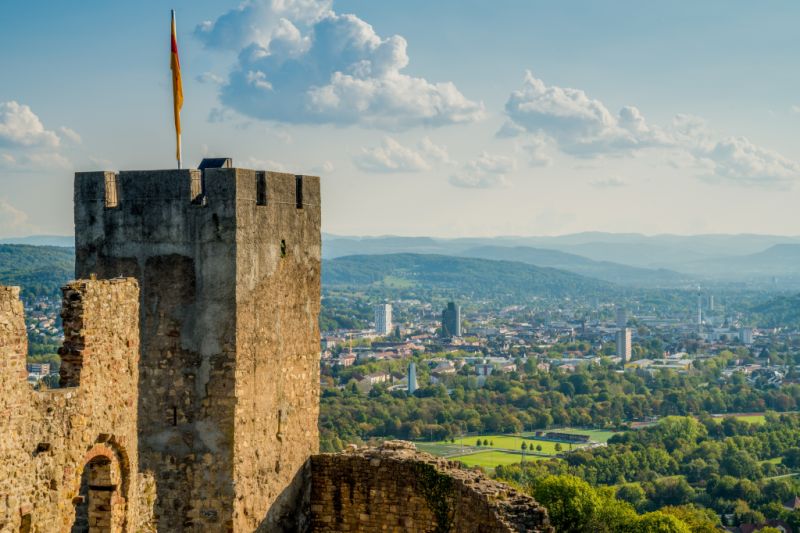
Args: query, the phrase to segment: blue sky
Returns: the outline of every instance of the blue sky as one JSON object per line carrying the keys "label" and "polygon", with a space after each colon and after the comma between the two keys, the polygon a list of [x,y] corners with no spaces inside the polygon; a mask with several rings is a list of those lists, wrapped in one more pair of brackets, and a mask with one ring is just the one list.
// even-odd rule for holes
{"label": "blue sky", "polygon": [[437,1],[301,0],[134,2],[35,2],[8,0],[0,22],[0,214],[0,236],[40,233],[71,234],[71,183],[74,170],[173,167],[168,58],[169,7],[176,8],[184,83],[184,161],[193,166],[205,155],[231,155],[239,166],[320,174],[323,178],[324,230],[335,233],[464,236],[557,234],[588,230],[664,233],[746,232],[800,234],[796,211],[800,173],[800,33],[796,32],[800,3],[787,1],[563,2],[448,0]]}

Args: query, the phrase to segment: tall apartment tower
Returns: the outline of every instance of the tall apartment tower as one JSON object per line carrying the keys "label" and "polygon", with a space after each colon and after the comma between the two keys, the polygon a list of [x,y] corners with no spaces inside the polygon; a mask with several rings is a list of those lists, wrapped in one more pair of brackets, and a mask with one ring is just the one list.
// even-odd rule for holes
{"label": "tall apartment tower", "polygon": [[459,337],[462,335],[461,326],[461,308],[453,302],[449,302],[446,307],[442,312],[441,324],[442,326],[442,337],[448,338],[455,337]]}
{"label": "tall apartment tower", "polygon": [[[76,278],[134,276],[141,288],[141,334],[138,450],[140,477],[157,485],[156,517],[159,531],[280,531],[291,528],[307,459],[318,450],[320,239],[320,178],[233,168],[76,173],[75,180]],[[229,159],[218,166],[230,167]]]}
{"label": "tall apartment tower", "polygon": [[374,312],[375,329],[378,335],[391,335],[393,327],[392,314],[392,304],[384,304],[375,305]]}
{"label": "tall apartment tower", "polygon": [[696,322],[698,329],[702,329],[703,322],[702,299],[702,295],[698,293],[697,302],[697,311]]}
{"label": "tall apartment tower", "polygon": [[749,346],[753,344],[753,327],[742,327],[739,332],[739,338],[742,343]]}
{"label": "tall apartment tower", "polygon": [[618,330],[616,336],[617,356],[621,358],[623,362],[627,362],[631,360],[632,354],[632,330],[629,328],[623,328]]}
{"label": "tall apartment tower", "polygon": [[627,327],[627,320],[628,322],[627,312],[626,308],[622,306],[616,306],[616,323],[618,328],[621,329]]}

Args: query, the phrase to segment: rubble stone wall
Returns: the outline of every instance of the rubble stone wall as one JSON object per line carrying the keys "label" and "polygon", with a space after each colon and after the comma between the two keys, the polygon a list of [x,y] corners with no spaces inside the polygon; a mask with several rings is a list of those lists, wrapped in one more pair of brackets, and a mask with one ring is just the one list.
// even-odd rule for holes
{"label": "rubble stone wall", "polygon": [[384,443],[382,448],[359,449],[337,454],[314,455],[311,462],[311,531],[315,533],[352,532],[508,533],[513,532],[551,532],[547,512],[531,498],[505,485],[486,478],[480,473],[459,468],[456,463],[415,451],[414,444],[395,441]]}
{"label": "rubble stone wall", "polygon": [[[138,311],[139,299],[137,282],[128,278],[108,281],[85,280],[73,282],[64,287],[62,316],[66,340],[61,352],[70,362],[64,365],[61,378],[68,387],[35,392],[26,381],[25,365],[27,348],[23,311],[17,287],[0,287],[0,382],[3,386],[0,396],[0,531],[69,532],[84,508],[83,519],[92,532],[149,531],[150,513],[146,503],[155,499],[137,474],[137,410],[139,339]],[[104,464],[103,478],[92,477],[93,465]]]}

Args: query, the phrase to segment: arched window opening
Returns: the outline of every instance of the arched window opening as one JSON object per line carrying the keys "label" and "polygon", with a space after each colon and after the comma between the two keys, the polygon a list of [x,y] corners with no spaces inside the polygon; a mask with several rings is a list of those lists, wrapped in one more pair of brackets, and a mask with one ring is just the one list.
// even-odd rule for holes
{"label": "arched window opening", "polygon": [[74,499],[75,509],[75,519],[70,533],[102,533],[114,531],[114,496],[119,487],[114,478],[111,459],[99,455],[86,464],[82,474],[79,496]]}

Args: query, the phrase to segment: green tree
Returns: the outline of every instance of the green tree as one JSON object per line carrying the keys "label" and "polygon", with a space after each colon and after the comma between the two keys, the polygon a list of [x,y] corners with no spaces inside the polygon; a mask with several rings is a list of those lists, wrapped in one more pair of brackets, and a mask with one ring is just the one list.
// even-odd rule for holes
{"label": "green tree", "polygon": [[594,489],[585,481],[573,476],[563,475],[547,477],[536,484],[533,489],[533,495],[536,500],[548,509],[550,520],[557,531],[566,533],[592,531],[596,512],[600,502]]}
{"label": "green tree", "polygon": [[750,508],[747,502],[743,500],[738,500],[735,505],[733,510],[734,520],[737,525],[742,524],[758,524],[764,522],[765,518],[763,514]]}
{"label": "green tree", "polygon": [[656,511],[641,516],[629,531],[639,533],[692,533],[692,530],[683,522],[675,516]]}
{"label": "green tree", "polygon": [[671,505],[675,506],[689,503],[694,499],[695,491],[687,481],[681,477],[676,478],[664,478],[656,480],[652,485],[648,495],[652,503],[657,507]]}
{"label": "green tree", "polygon": [[637,483],[629,483],[621,486],[617,489],[616,496],[619,499],[627,502],[637,509],[640,509],[647,500],[645,490]]}
{"label": "green tree", "polygon": [[693,504],[678,506],[667,506],[658,510],[661,512],[676,517],[687,525],[693,533],[716,533],[719,531],[720,521],[719,516],[710,509],[699,507]]}

